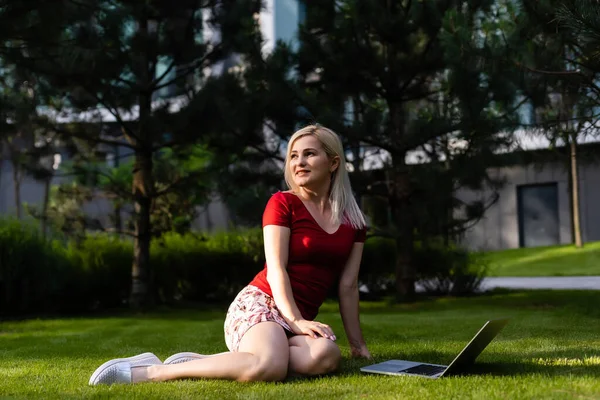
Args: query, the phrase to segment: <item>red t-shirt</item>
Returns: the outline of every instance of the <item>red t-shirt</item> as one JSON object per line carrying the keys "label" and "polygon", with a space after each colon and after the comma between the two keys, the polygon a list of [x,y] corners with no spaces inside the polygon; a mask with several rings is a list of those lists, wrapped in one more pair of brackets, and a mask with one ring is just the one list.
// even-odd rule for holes
{"label": "red t-shirt", "polygon": [[[313,320],[316,316],[330,289],[338,280],[355,242],[364,242],[366,238],[366,229],[357,230],[343,223],[336,232],[332,234],[327,233],[319,226],[302,201],[295,194],[287,192],[277,192],[270,198],[263,215],[263,227],[269,225],[276,225],[290,228],[289,254],[287,268],[294,299],[303,317],[308,320]],[[257,274],[250,284],[256,286],[272,297],[272,292],[267,279],[267,264],[265,268]]]}

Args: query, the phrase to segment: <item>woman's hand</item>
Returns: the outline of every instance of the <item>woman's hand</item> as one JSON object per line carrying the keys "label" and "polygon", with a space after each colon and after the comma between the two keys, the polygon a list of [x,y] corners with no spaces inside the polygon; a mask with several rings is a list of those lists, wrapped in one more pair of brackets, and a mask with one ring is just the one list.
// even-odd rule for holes
{"label": "woman's hand", "polygon": [[366,346],[367,345],[363,345],[359,347],[351,347],[351,356],[354,358],[363,358],[367,359],[372,360],[373,358],[370,353]]}
{"label": "woman's hand", "polygon": [[295,334],[307,335],[313,338],[323,337],[334,341],[337,339],[330,326],[316,321],[301,320],[289,323],[290,326]]}

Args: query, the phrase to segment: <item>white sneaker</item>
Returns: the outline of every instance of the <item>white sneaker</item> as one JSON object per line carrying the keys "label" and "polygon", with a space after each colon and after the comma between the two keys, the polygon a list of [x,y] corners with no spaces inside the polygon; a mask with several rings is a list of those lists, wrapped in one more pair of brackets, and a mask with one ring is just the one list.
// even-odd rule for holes
{"label": "white sneaker", "polygon": [[158,357],[152,353],[148,352],[127,358],[121,358],[110,360],[106,362],[96,369],[90,378],[89,385],[124,383],[128,384],[132,384],[132,376],[131,369],[134,367],[139,367],[163,364]]}

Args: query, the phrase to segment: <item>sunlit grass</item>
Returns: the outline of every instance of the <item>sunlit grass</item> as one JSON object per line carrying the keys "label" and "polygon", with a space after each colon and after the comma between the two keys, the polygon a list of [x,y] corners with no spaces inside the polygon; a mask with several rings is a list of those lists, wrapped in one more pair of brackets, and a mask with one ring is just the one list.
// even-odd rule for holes
{"label": "sunlit grass", "polygon": [[394,358],[448,364],[488,318],[511,317],[510,323],[480,356],[477,363],[466,375],[433,380],[409,377],[395,377],[363,374],[358,369],[369,362],[349,359],[349,351],[335,303],[326,303],[319,318],[332,325],[339,338],[338,342],[345,356],[340,371],[336,375],[312,379],[295,379],[280,383],[242,384],[224,381],[192,380],[130,386],[90,387],[86,384],[94,369],[108,359],[152,351],[163,359],[177,351],[193,351],[211,353],[224,351],[222,324],[225,310],[221,307],[212,311],[182,310],[136,315],[129,314],[92,318],[40,319],[0,323],[0,398],[158,398],[162,399],[195,398],[270,398],[331,399],[398,398],[407,399],[468,398],[472,399],[597,398],[600,393],[600,311],[597,305],[598,291],[533,291],[529,292],[498,292],[480,297],[427,299],[411,304],[363,303],[362,319],[365,335],[376,362]]}
{"label": "sunlit grass", "polygon": [[578,249],[573,245],[556,246],[548,247],[511,249],[486,253],[486,257],[490,263],[489,276],[585,276],[600,275],[600,242],[586,243],[582,249]]}
{"label": "sunlit grass", "polygon": [[596,356],[592,357],[572,358],[559,358],[545,359],[541,358],[539,359],[533,360],[533,363],[546,366],[567,366],[571,367],[576,366],[600,366],[600,357]]}

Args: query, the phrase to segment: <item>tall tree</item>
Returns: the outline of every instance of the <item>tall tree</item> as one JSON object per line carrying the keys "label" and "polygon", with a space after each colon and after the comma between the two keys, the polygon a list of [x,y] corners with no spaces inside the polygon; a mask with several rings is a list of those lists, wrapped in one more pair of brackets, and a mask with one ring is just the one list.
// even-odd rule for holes
{"label": "tall tree", "polygon": [[[289,83],[296,88],[292,113],[297,120],[308,109],[308,121],[318,121],[335,129],[346,137],[350,147],[383,149],[387,156],[381,167],[385,172],[383,178],[387,183],[383,192],[391,209],[393,232],[397,244],[396,289],[402,299],[414,298],[416,273],[413,263],[414,242],[425,229],[420,218],[439,205],[432,202],[443,182],[450,194],[460,186],[480,187],[486,183],[497,184],[487,175],[486,167],[494,158],[494,151],[508,144],[511,135],[496,134],[510,122],[514,94],[512,77],[480,61],[483,54],[496,56],[502,49],[502,43],[496,32],[498,22],[487,22],[486,17],[498,12],[493,1],[406,2],[351,0],[320,0],[307,3],[306,19],[301,29],[297,58],[288,48],[281,47],[278,54],[272,56],[271,65],[294,65],[294,73]],[[462,204],[468,214],[486,207]],[[420,151],[419,168],[409,158]],[[444,214],[459,204],[445,202]],[[280,110],[280,120],[289,117],[290,111]],[[280,85],[272,84],[272,92],[277,92]],[[436,179],[428,186],[425,177]]]}
{"label": "tall tree", "polygon": [[[94,0],[74,2],[65,0],[58,2],[11,2],[0,10],[0,26],[17,26],[3,48],[4,56],[20,68],[27,69],[65,93],[65,108],[62,112],[72,129],[63,129],[68,135],[91,144],[105,144],[128,148],[134,158],[130,197],[134,207],[134,255],[130,304],[137,308],[149,303],[151,293],[149,274],[150,242],[153,232],[150,215],[153,203],[183,183],[185,176],[163,188],[157,188],[153,166],[154,156],[167,146],[176,154],[187,145],[227,129],[234,130],[243,137],[250,137],[259,131],[261,116],[248,111],[250,103],[235,76],[227,73],[225,61],[234,53],[244,54],[245,46],[255,46],[257,30],[253,16],[261,7],[258,0],[181,0],[175,5],[165,0],[139,1],[110,1]],[[220,136],[214,141],[229,146],[232,153],[243,147],[243,142]],[[83,123],[93,123],[101,129],[83,129]],[[108,121],[118,129],[107,132],[103,127]],[[55,15],[57,23],[53,24],[47,15]],[[214,74],[216,68],[223,69],[223,74]]]}
{"label": "tall tree", "polygon": [[507,34],[507,41],[512,50],[513,59],[526,73],[521,84],[521,93],[529,102],[534,118],[526,125],[526,129],[533,134],[545,137],[552,143],[552,147],[564,150],[565,165],[569,179],[573,241],[577,248],[583,246],[581,227],[579,192],[579,169],[578,144],[588,136],[594,133],[593,127],[598,117],[597,109],[598,103],[590,93],[589,80],[596,80],[597,74],[585,66],[589,61],[590,55],[579,39],[579,34],[563,25],[559,19],[564,2],[551,0],[539,1],[522,0],[520,9],[515,13],[516,24],[512,34]]}
{"label": "tall tree", "polygon": [[[600,115],[596,112],[600,104],[600,86],[598,86],[598,78],[600,74],[600,59],[597,52],[600,47],[600,13],[597,2],[586,0],[567,0],[557,9],[557,18],[560,24],[567,28],[575,38],[577,59],[572,64],[577,73],[581,99],[585,99],[587,108],[593,110],[587,113],[586,120],[578,121],[578,124],[587,128],[586,133],[599,137],[597,126]],[[571,142],[571,157],[573,161],[571,165],[571,174],[574,185],[577,183],[576,142],[576,135]],[[573,218],[579,218],[578,196],[577,187],[573,185],[573,203],[577,205],[577,214],[574,213]],[[581,248],[581,233],[576,238],[576,244]],[[575,231],[581,228],[579,224],[574,227]]]}

